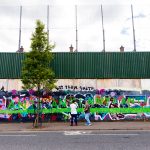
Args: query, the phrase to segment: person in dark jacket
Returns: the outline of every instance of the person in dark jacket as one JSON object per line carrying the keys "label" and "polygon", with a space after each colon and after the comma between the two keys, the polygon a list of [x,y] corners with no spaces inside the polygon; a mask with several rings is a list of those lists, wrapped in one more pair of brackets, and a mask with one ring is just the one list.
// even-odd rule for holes
{"label": "person in dark jacket", "polygon": [[86,101],[85,104],[84,113],[85,111],[85,116],[86,124],[87,126],[91,126],[90,115],[90,104],[89,106],[88,101]]}

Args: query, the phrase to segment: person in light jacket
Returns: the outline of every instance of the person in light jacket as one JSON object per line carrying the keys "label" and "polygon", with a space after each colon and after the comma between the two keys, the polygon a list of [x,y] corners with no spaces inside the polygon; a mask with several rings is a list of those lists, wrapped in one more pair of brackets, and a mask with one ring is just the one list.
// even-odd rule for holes
{"label": "person in light jacket", "polygon": [[75,122],[76,127],[77,125],[77,109],[78,105],[75,100],[73,100],[71,106],[70,104],[71,112],[71,125],[69,126],[73,126],[73,122]]}

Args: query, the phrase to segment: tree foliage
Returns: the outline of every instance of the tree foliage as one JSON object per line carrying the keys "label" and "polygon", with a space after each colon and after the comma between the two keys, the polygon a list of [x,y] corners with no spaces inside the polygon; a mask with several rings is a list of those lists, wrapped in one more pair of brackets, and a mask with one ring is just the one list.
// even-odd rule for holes
{"label": "tree foliage", "polygon": [[52,69],[50,68],[50,64],[53,58],[52,52],[51,52],[55,45],[49,44],[47,32],[44,31],[44,24],[39,20],[37,20],[36,23],[36,27],[31,39],[31,51],[25,54],[25,60],[23,61],[22,74],[22,81],[24,86],[22,87],[25,89],[31,89],[35,88],[38,90],[42,89],[41,88],[50,90],[54,88],[56,80],[54,78],[54,73]]}

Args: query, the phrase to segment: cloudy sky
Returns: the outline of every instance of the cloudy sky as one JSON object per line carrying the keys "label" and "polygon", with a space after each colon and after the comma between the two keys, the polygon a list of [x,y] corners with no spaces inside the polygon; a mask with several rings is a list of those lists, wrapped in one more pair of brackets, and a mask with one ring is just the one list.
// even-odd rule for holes
{"label": "cloudy sky", "polygon": [[119,48],[122,44],[125,48],[125,51],[133,51],[134,47],[133,42],[132,21],[131,16],[131,4],[133,5],[134,21],[135,28],[136,46],[137,51],[150,51],[149,45],[150,43],[150,1],[146,0],[127,0],[123,1],[119,0],[55,0],[0,0],[0,52],[15,52],[18,50],[19,32],[19,14],[20,4],[23,7],[22,12],[22,25],[21,44],[24,48],[26,52],[30,50],[30,40],[32,32],[34,32],[35,22],[39,18],[44,24],[47,29],[47,4],[50,8],[49,15],[49,20],[50,42],[57,44],[53,52],[69,51],[69,46],[72,44],[75,48],[76,42],[76,38],[75,5],[77,5],[78,27],[78,51],[102,51],[103,47],[103,40],[101,16],[101,12],[100,5],[103,4],[103,11],[106,46],[106,51],[119,51]]}

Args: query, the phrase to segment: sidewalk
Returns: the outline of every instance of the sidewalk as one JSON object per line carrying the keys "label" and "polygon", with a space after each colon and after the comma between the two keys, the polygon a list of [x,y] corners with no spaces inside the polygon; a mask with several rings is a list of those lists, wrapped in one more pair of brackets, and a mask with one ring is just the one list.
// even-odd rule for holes
{"label": "sidewalk", "polygon": [[150,132],[150,122],[146,121],[147,122],[141,121],[142,122],[135,121],[129,122],[125,121],[127,122],[92,122],[92,126],[86,126],[85,127],[84,122],[80,122],[79,121],[78,126],[70,126],[70,124],[69,122],[63,123],[65,122],[57,122],[43,123],[41,128],[34,128],[32,127],[32,123],[0,123],[0,132],[20,131],[63,131],[80,130],[97,130],[101,131],[106,130],[149,130]]}

